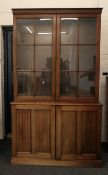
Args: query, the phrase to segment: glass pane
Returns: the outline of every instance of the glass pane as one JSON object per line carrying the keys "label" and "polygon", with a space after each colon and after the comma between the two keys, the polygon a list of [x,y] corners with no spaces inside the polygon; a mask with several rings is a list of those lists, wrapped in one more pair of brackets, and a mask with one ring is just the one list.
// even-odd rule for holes
{"label": "glass pane", "polygon": [[77,73],[75,72],[65,71],[61,71],[60,74],[61,81],[60,84],[60,91],[62,96],[76,96],[77,94]]}
{"label": "glass pane", "polygon": [[17,44],[27,44],[25,45],[30,44],[30,45],[37,44],[51,44],[52,42],[52,19],[50,18],[39,18],[35,19],[21,19],[17,20],[17,28],[18,26],[17,33]]}
{"label": "glass pane", "polygon": [[38,71],[43,70],[44,71],[53,69],[52,68],[52,47],[50,46],[36,46],[35,49],[35,69]]}
{"label": "glass pane", "polygon": [[82,44],[96,44],[96,19],[94,18],[90,18],[86,17],[88,18],[79,18],[79,43]]}
{"label": "glass pane", "polygon": [[95,94],[95,73],[91,71],[87,72],[80,72],[79,77],[79,96],[94,96]]}
{"label": "glass pane", "polygon": [[17,46],[17,69],[20,70],[33,70],[34,64],[34,47],[32,46]]}
{"label": "glass pane", "polygon": [[33,95],[33,72],[25,71],[20,71],[17,73],[18,79],[18,94],[24,96],[30,95],[28,96]]}
{"label": "glass pane", "polygon": [[52,87],[51,83],[52,85],[52,72],[50,71],[39,71],[41,72],[36,72],[35,75],[35,87],[36,85],[35,90],[35,95],[38,96],[51,96],[52,90],[51,92]]}
{"label": "glass pane", "polygon": [[51,44],[52,42],[52,19],[50,18],[39,18],[41,19],[36,19],[36,23],[35,30],[36,30],[35,35],[35,44]]}
{"label": "glass pane", "polygon": [[96,46],[79,46],[79,70],[82,71],[86,71],[95,70],[95,66],[96,56]]}
{"label": "glass pane", "polygon": [[77,44],[78,42],[78,18],[61,18],[61,43],[64,44]]}
{"label": "glass pane", "polygon": [[78,58],[78,46],[61,46],[61,55],[60,66],[61,70],[71,70],[76,71],[77,70]]}
{"label": "glass pane", "polygon": [[18,19],[17,22],[17,44],[26,44],[27,45],[28,44],[33,45],[34,43],[34,33],[35,19]]}

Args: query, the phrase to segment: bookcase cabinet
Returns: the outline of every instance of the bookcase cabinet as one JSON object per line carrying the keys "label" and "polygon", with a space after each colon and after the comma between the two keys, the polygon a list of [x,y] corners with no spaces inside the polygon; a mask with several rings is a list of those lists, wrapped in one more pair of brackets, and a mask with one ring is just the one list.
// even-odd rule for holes
{"label": "bookcase cabinet", "polygon": [[79,9],[76,8],[72,9],[13,9],[14,26],[13,43],[13,73],[14,95],[14,100],[11,104],[12,112],[12,163],[26,164],[43,165],[68,166],[100,166],[102,162],[100,153],[101,145],[101,118],[102,106],[99,102],[99,77],[100,55],[100,42],[101,8],[83,8]]}

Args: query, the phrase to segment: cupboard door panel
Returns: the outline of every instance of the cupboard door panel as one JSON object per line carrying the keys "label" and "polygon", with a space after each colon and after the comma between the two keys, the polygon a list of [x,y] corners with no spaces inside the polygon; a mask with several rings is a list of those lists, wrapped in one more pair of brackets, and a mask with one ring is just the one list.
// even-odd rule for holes
{"label": "cupboard door panel", "polygon": [[73,153],[73,155],[76,151],[76,112],[62,112],[61,126],[62,128],[62,152],[65,154]]}
{"label": "cupboard door panel", "polygon": [[97,138],[97,112],[95,111],[82,111],[81,114],[81,126],[82,130],[81,137],[81,153],[84,154],[90,154],[90,153],[94,154],[94,153],[96,154]]}
{"label": "cupboard door panel", "polygon": [[46,107],[46,109],[44,109],[36,107],[36,109],[32,109],[32,122],[31,126],[32,130],[32,153],[37,155],[36,156],[36,157],[43,158],[54,158],[55,156],[55,117],[54,113],[55,109],[54,108],[50,108]]}
{"label": "cupboard door panel", "polygon": [[56,149],[56,158],[59,159],[73,159],[71,158],[75,157],[76,152],[77,140],[77,115],[76,111],[66,111],[62,108],[64,107],[57,107],[57,111],[56,124],[56,144],[57,142]]}
{"label": "cupboard door panel", "polygon": [[17,152],[30,152],[30,142],[31,138],[30,137],[31,133],[31,129],[30,125],[31,121],[31,113],[30,109],[17,109],[16,114],[16,118],[17,122],[16,125],[17,141]]}
{"label": "cupboard door panel", "polygon": [[36,148],[36,152],[50,152],[50,140],[51,142],[50,138],[51,140],[50,131],[50,122],[51,124],[50,117],[50,112],[48,111],[35,111],[35,134]]}

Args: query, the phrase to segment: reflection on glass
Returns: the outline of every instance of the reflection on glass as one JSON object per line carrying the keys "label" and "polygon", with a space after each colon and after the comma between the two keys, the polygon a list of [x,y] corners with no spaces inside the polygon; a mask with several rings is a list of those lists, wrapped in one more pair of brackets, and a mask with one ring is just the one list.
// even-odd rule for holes
{"label": "reflection on glass", "polygon": [[86,17],[88,18],[79,18],[79,43],[82,44],[96,44],[96,18],[90,18]]}
{"label": "reflection on glass", "polygon": [[78,59],[78,46],[61,46],[61,54],[60,65],[60,69],[65,70],[71,70],[76,71],[77,67]]}
{"label": "reflection on glass", "polygon": [[18,71],[17,75],[18,79],[18,94],[22,96],[28,96],[26,95],[31,96],[33,95],[33,72],[25,71]]}
{"label": "reflection on glass", "polygon": [[37,71],[40,70],[51,70],[52,68],[52,47],[50,46],[36,46],[35,49],[35,68]]}
{"label": "reflection on glass", "polygon": [[17,69],[20,70],[33,70],[34,64],[34,47],[32,46],[17,46]]}
{"label": "reflection on glass", "polygon": [[17,28],[18,26],[17,35],[17,44],[28,45],[46,44],[51,44],[52,42],[52,19],[50,18],[43,18],[43,20],[40,18],[36,19],[18,19],[17,22]]}
{"label": "reflection on glass", "polygon": [[35,75],[35,95],[38,96],[51,96],[52,82],[51,84],[52,80],[52,72],[50,71],[43,71],[41,72],[36,72]]}
{"label": "reflection on glass", "polygon": [[42,18],[38,20],[35,27],[36,31],[35,40],[35,44],[51,44],[52,42],[52,19],[50,18]]}
{"label": "reflection on glass", "polygon": [[82,71],[86,71],[87,69],[87,71],[91,70],[95,70],[95,66],[96,52],[96,46],[79,46],[79,70]]}
{"label": "reflection on glass", "polygon": [[91,71],[88,71],[84,72],[80,72],[79,77],[79,96],[94,96],[95,94],[95,73]]}
{"label": "reflection on glass", "polygon": [[61,18],[61,44],[77,44],[78,42],[78,18]]}
{"label": "reflection on glass", "polygon": [[77,73],[68,71],[62,71],[61,69],[60,76],[61,81],[60,84],[60,91],[62,96],[76,96],[77,94]]}
{"label": "reflection on glass", "polygon": [[33,45],[34,43],[34,33],[35,19],[18,19],[17,22],[17,28],[18,26],[17,35],[17,44],[28,45]]}

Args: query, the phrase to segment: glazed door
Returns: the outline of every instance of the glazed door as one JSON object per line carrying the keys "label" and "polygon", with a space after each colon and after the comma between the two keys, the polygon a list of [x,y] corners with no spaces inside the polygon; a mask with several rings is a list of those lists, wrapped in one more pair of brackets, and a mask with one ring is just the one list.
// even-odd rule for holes
{"label": "glazed door", "polygon": [[55,15],[35,15],[30,18],[26,17],[28,16],[21,18],[23,17],[17,19],[16,26],[17,30],[16,37],[14,37],[14,42],[15,40],[16,45],[14,53],[14,61],[15,67],[14,65],[15,71],[14,69],[15,74],[14,78],[15,82],[14,95],[19,97],[17,98],[21,99],[22,98],[31,99],[35,98],[36,99],[55,99],[55,68],[56,52],[55,48],[56,42],[56,19]]}
{"label": "glazed door", "polygon": [[79,99],[86,99],[88,98],[89,100],[95,98],[98,91],[97,84],[98,80],[97,80],[99,67],[99,63],[96,61],[97,57],[97,48],[99,49],[96,40],[97,42],[97,35],[99,31],[95,29],[97,28],[97,26],[96,15],[92,16],[89,15],[85,17],[84,15],[79,15],[81,16],[75,15],[58,15],[57,26],[57,66],[56,79],[57,87],[56,98],[59,99],[64,100],[68,99],[69,100],[81,98]]}

